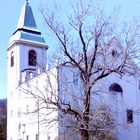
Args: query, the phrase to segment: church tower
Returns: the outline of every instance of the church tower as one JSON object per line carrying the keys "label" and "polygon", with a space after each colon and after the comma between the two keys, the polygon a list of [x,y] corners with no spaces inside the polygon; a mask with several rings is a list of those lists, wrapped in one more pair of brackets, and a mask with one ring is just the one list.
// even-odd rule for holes
{"label": "church tower", "polygon": [[39,73],[43,72],[43,69],[46,63],[46,51],[48,47],[47,46],[45,42],[43,36],[42,38],[41,33],[37,28],[36,24],[31,7],[28,2],[29,1],[26,1],[22,8],[17,27],[12,36],[9,42],[7,49],[7,54],[8,74],[8,88],[7,86],[8,94],[8,112],[7,131],[8,137],[7,135],[7,140],[15,140],[18,138],[18,134],[16,133],[18,130],[20,126],[18,126],[17,122],[17,118],[19,114],[18,103],[18,92],[17,88],[19,84],[24,82],[30,78],[32,78],[38,74]]}

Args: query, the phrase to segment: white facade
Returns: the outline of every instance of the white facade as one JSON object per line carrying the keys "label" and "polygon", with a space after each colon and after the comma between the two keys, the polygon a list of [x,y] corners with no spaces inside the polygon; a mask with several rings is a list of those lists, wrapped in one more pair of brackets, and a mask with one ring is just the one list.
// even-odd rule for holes
{"label": "white facade", "polygon": [[[37,29],[32,12],[31,8],[27,2],[23,7],[20,17],[17,29],[14,33],[10,41],[7,50],[8,60],[8,114],[7,135],[7,140],[43,140],[48,139],[53,140],[61,135],[64,135],[65,131],[61,128],[61,124],[58,120],[49,130],[49,125],[41,121],[44,117],[46,120],[52,119],[57,120],[60,114],[57,110],[52,113],[46,118],[45,114],[51,110],[43,109],[37,113],[33,113],[33,111],[39,108],[43,107],[48,104],[41,104],[41,97],[50,98],[51,92],[55,93],[52,98],[55,100],[55,95],[60,97],[67,102],[71,102],[74,106],[79,104],[81,102],[73,101],[74,97],[71,93],[75,93],[78,98],[83,98],[81,97],[82,89],[82,85],[79,79],[75,74],[75,72],[72,67],[68,66],[67,67],[59,66],[55,68],[44,73],[44,69],[43,69],[46,64],[46,52],[47,46],[41,36],[41,34]],[[119,140],[140,140],[140,98],[139,79],[132,77],[119,77],[118,75],[112,74],[101,82],[97,83],[97,87],[100,87],[104,91],[102,95],[96,96],[96,100],[93,95],[93,101],[97,102],[97,104],[103,102],[110,106],[115,111],[115,115],[114,115],[119,123],[117,127],[116,133]],[[110,86],[115,83],[122,87],[122,91],[118,93],[112,92]],[[33,60],[29,62],[30,58],[30,50],[31,52],[31,58],[33,55]],[[132,114],[131,118],[128,118],[128,111]],[[71,139],[76,140],[75,133]],[[35,98],[32,98],[31,93],[34,93]],[[128,119],[132,119],[129,123]],[[30,24],[27,19],[30,19]],[[69,93],[64,91],[69,90]]]}
{"label": "white facade", "polygon": [[[137,78],[131,77],[121,77],[117,74],[112,74],[106,78],[103,79],[95,86],[103,92],[96,95],[93,95],[92,102],[93,100],[93,106],[91,105],[91,109],[92,107],[94,108],[95,104],[100,105],[104,104],[108,105],[111,110],[114,114],[114,118],[116,119],[117,125],[115,129],[115,133],[118,139],[119,140],[133,140],[131,139],[139,140],[140,138],[140,129],[139,131],[140,125],[140,111],[139,113],[140,107],[140,96],[139,81]],[[82,89],[82,85],[79,78],[76,84],[75,83],[74,79],[75,79],[73,72],[74,72],[71,67],[61,67],[61,65],[58,69],[59,75],[59,81],[61,97],[62,96],[66,97],[65,101],[66,100],[70,100],[72,105],[73,104],[77,102],[73,102],[72,98],[71,93],[77,94],[77,98],[79,98],[79,94],[81,96]],[[121,86],[122,90],[122,92],[109,91],[112,84],[117,84]],[[128,118],[127,110],[128,112],[128,110],[132,111],[132,118]],[[67,92],[64,91],[67,89],[71,89],[71,91]]]}
{"label": "white facade", "polygon": [[[8,121],[7,127],[7,131],[8,137],[7,135],[7,140],[12,140],[23,139],[24,135],[24,127],[25,123],[20,123],[27,117],[23,117],[23,119],[21,122],[20,113],[21,115],[21,110],[20,106],[22,106],[22,101],[24,105],[26,101],[19,100],[19,94],[21,94],[19,90],[18,89],[18,85],[26,80],[26,78],[31,77],[35,75],[39,72],[40,74],[43,70],[43,68],[46,63],[46,52],[47,46],[44,41],[44,40],[41,36],[41,34],[37,29],[36,25],[30,5],[26,2],[22,9],[19,21],[19,23],[16,30],[13,34],[12,38],[11,38],[7,49],[8,73],[8,88],[7,86],[8,92],[8,117],[7,121]],[[21,135],[19,132],[21,128],[23,132]],[[34,138],[37,137],[32,135],[32,139],[36,139]],[[30,129],[34,128],[32,125]],[[35,132],[36,135],[39,133]],[[27,121],[25,120],[25,122],[29,122]]]}

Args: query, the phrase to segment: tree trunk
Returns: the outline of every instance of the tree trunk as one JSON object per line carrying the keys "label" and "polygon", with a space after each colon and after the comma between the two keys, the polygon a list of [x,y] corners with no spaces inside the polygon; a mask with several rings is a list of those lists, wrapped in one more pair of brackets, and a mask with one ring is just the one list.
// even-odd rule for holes
{"label": "tree trunk", "polygon": [[81,140],[89,140],[89,135],[88,130],[81,130]]}
{"label": "tree trunk", "polygon": [[81,140],[89,140],[89,119],[90,105],[90,100],[91,88],[88,88],[88,90],[85,90],[85,94],[84,105],[84,109],[85,111],[83,115],[84,124],[83,128],[81,125]]}

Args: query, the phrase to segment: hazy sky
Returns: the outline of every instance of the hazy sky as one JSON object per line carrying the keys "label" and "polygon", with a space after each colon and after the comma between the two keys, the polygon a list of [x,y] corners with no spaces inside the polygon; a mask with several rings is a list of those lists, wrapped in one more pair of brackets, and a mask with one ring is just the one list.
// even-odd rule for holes
{"label": "hazy sky", "polygon": [[[6,97],[7,91],[6,92],[7,82],[7,71],[6,52],[6,48],[8,44],[8,42],[12,34],[15,30],[17,25],[18,20],[21,9],[25,1],[26,0],[1,0],[0,7],[0,67],[1,65],[0,72],[0,98],[2,98]],[[115,6],[121,6],[120,15],[121,20],[123,21],[123,19],[128,21],[129,20],[134,16],[136,17],[140,17],[140,0],[103,0],[105,1],[104,4],[106,10],[109,11]],[[65,0],[29,0],[29,2],[32,8],[36,21],[38,27],[45,39],[47,44],[51,47],[50,45],[51,45],[47,37],[47,31],[40,13],[39,14],[39,10],[40,5],[46,5],[49,7],[55,3],[57,2],[57,3],[61,4],[62,9],[63,8],[63,4],[67,1]],[[88,0],[84,0],[86,1]]]}

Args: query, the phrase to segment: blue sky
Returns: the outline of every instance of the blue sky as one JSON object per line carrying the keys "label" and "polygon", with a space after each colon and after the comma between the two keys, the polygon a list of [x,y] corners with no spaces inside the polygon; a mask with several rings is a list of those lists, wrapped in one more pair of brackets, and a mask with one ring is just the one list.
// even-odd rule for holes
{"label": "blue sky", "polygon": [[[18,20],[21,9],[25,1],[26,0],[3,0],[5,1],[1,1],[0,6],[0,67],[1,65],[0,72],[0,98],[2,98],[6,97],[7,93],[6,94],[7,82],[7,71],[6,52],[6,48],[8,44],[8,42],[12,34],[15,30],[17,25]],[[121,6],[120,13],[120,20],[123,21],[128,21],[134,17],[132,16],[138,17],[136,18],[140,17],[140,1],[138,0],[104,0],[104,6],[107,12],[111,11],[111,9],[115,6]],[[36,21],[37,25],[39,29],[42,33],[45,39],[47,44],[51,47],[51,43],[50,43],[48,38],[47,37],[48,34],[46,33],[48,32],[45,26],[44,27],[44,22],[38,9],[42,5],[46,5],[49,7],[55,3],[57,2],[57,3],[61,4],[62,9],[63,8],[63,4],[67,1],[65,0],[29,0],[29,2],[32,8]]]}

